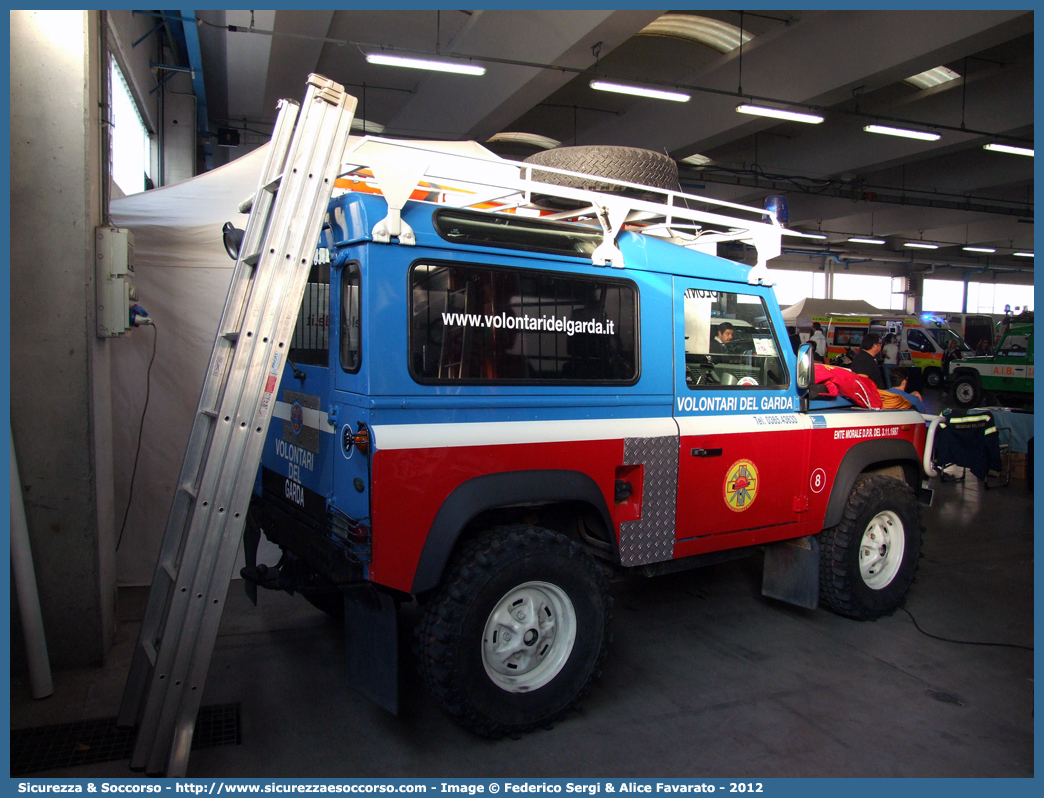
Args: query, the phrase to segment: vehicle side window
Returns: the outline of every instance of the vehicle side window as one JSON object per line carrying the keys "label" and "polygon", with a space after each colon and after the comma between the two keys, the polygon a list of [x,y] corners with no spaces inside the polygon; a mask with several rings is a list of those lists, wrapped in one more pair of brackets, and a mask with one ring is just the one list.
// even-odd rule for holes
{"label": "vehicle side window", "polygon": [[361,363],[361,277],[360,268],[357,263],[348,263],[343,267],[341,285],[340,362],[343,370],[350,373],[358,373]]}
{"label": "vehicle side window", "polygon": [[632,281],[527,269],[439,263],[417,263],[410,269],[410,372],[416,381],[439,383],[633,384],[639,378],[638,290]]}
{"label": "vehicle side window", "polygon": [[325,367],[329,366],[329,300],[330,266],[328,260],[324,263],[313,263],[305,289],[301,307],[292,336],[288,357],[292,363]]}
{"label": "vehicle side window", "polygon": [[840,326],[835,328],[832,343],[836,346],[842,346],[855,348],[859,348],[863,337],[867,332],[867,327],[848,327]]}
{"label": "vehicle side window", "polygon": [[910,329],[907,335],[907,343],[910,350],[925,353],[931,353],[936,350],[931,341],[925,333],[920,330],[914,329]]}
{"label": "vehicle side window", "polygon": [[689,288],[684,292],[685,352],[686,382],[690,389],[730,387],[782,387],[787,385],[787,374],[765,303],[759,296]]}
{"label": "vehicle side window", "polygon": [[1003,339],[997,354],[1004,356],[1026,356],[1028,348],[1028,337],[1025,335],[1008,335]]}

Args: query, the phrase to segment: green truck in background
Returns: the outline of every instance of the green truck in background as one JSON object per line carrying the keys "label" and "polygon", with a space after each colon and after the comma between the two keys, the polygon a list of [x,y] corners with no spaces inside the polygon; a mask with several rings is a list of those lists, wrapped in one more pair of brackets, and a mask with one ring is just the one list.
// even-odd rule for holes
{"label": "green truck in background", "polygon": [[1001,337],[993,355],[963,358],[954,362],[951,368],[951,395],[957,407],[966,408],[980,406],[989,392],[1002,404],[1021,404],[1033,401],[1034,360],[1033,323],[1018,317],[1002,324]]}

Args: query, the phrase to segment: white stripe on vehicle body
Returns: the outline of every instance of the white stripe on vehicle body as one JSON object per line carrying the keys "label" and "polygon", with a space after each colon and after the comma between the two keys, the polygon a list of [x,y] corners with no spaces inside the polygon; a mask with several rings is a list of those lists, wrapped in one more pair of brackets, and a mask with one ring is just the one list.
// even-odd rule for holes
{"label": "white stripe on vehicle body", "polygon": [[[813,428],[840,428],[906,425],[926,423],[925,417],[915,410],[911,409],[901,410],[853,410],[846,412],[809,413],[808,417],[811,421]],[[816,420],[823,419],[825,423]]]}
{"label": "white stripe on vehicle body", "polygon": [[[333,434],[336,430],[329,422],[328,414],[323,411],[302,407],[302,424],[308,427],[318,429],[319,431]],[[292,404],[277,400],[272,418],[290,421]]]}
{"label": "white stripe on vehicle body", "polygon": [[[374,425],[372,429],[376,450],[392,450],[583,441],[744,433],[775,433],[801,429],[899,426],[924,423],[923,417],[914,410],[896,411],[859,411],[811,414],[796,413],[646,418],[509,422],[438,423]],[[824,420],[815,424],[813,418]]]}
{"label": "white stripe on vehicle body", "polygon": [[372,427],[375,449],[382,450],[413,449],[556,442],[575,442],[632,438],[678,437],[678,426],[672,417],[654,418],[592,419],[513,422],[495,422],[376,425]]}

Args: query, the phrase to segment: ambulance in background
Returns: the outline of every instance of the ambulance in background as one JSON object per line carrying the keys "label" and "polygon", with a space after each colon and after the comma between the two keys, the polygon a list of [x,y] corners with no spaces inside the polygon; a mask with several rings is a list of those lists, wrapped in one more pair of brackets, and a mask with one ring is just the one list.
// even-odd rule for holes
{"label": "ambulance in background", "polygon": [[825,329],[828,346],[827,357],[828,363],[837,357],[844,359],[859,349],[865,334],[876,333],[883,340],[889,334],[896,335],[899,348],[899,363],[920,368],[926,386],[934,388],[940,387],[944,380],[944,354],[954,340],[962,358],[974,354],[960,334],[950,328],[945,317],[926,314],[919,316],[891,315],[883,313],[879,316],[847,316],[831,315],[814,317]]}

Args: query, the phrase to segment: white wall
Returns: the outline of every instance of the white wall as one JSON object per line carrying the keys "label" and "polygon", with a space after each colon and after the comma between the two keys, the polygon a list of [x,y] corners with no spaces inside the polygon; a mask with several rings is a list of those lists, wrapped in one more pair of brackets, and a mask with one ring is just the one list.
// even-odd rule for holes
{"label": "white wall", "polygon": [[[10,393],[12,435],[17,452],[49,653],[55,667],[100,664],[112,643],[114,627],[114,561],[111,435],[111,397],[109,387],[109,342],[94,337],[94,228],[101,220],[101,180],[99,95],[100,71],[98,12],[68,11],[10,11],[11,119]],[[20,641],[12,636],[13,660]]]}

